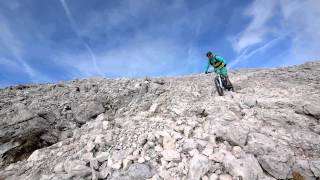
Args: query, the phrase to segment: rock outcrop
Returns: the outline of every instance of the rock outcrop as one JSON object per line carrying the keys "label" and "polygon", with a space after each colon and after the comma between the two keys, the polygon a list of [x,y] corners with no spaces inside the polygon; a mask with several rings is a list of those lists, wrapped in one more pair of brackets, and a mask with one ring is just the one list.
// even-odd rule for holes
{"label": "rock outcrop", "polygon": [[311,62],[301,65],[269,70],[240,70],[230,73],[230,78],[235,87],[235,92],[227,92],[221,97],[216,93],[213,82],[213,75],[194,75],[174,78],[138,79],[111,79],[95,78],[65,82],[54,84],[22,85],[0,89],[0,179],[123,179],[150,179],[154,180],[185,179],[241,179],[245,180],[260,179],[264,180],[297,178],[312,179],[320,179],[320,62]]}

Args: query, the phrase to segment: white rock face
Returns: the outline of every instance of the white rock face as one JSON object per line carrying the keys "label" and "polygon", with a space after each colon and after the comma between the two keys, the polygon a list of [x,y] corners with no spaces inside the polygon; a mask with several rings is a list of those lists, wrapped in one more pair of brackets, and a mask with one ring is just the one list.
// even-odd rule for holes
{"label": "white rock face", "polygon": [[148,79],[111,79],[95,78],[50,84],[22,85],[0,89],[0,179],[151,179],[207,179],[211,180],[222,179],[264,180],[301,178],[313,180],[320,178],[320,67],[320,62],[311,62],[302,65],[270,70],[240,70],[230,73],[230,78],[234,85],[235,92],[226,91],[224,96],[218,96],[213,83],[214,74]]}

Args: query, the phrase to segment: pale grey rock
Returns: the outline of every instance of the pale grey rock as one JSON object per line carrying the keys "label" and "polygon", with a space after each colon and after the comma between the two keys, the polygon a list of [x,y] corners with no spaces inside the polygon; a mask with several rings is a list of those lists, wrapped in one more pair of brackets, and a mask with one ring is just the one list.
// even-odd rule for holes
{"label": "pale grey rock", "polygon": [[164,151],[162,150],[164,149],[160,146],[159,145],[155,146],[155,151],[160,152]]}
{"label": "pale grey rock", "polygon": [[91,152],[95,147],[96,145],[92,142],[88,142],[88,143],[85,148],[87,151],[87,152]]}
{"label": "pale grey rock", "polygon": [[77,121],[81,123],[84,123],[89,120],[89,119],[99,115],[100,114],[104,112],[105,112],[105,110],[101,103],[100,103],[93,101],[88,103],[82,104],[78,107],[77,108],[75,114]]}
{"label": "pale grey rock", "polygon": [[228,174],[223,174],[219,175],[219,180],[232,180],[233,179],[232,176],[231,176]]}
{"label": "pale grey rock", "polygon": [[[320,62],[311,62],[302,65],[269,70],[238,70],[230,73],[230,78],[236,88],[236,92],[225,92],[225,96],[218,96],[212,83],[213,75],[195,75],[163,78],[159,84],[156,79],[112,79],[94,78],[49,84],[24,85],[0,89],[0,174],[21,179],[38,179],[44,175],[52,179],[71,179],[72,175],[61,172],[64,176],[56,174],[50,174],[61,160],[79,159],[85,162],[80,169],[90,165],[90,161],[94,160],[100,153],[107,152],[106,156],[101,156],[98,176],[93,163],[91,163],[90,173],[80,178],[100,178],[104,171],[107,179],[134,179],[126,173],[132,165],[125,168],[124,159],[128,159],[133,163],[138,164],[138,158],[142,157],[146,160],[142,165],[148,165],[151,172],[157,172],[162,177],[174,179],[187,179],[190,160],[194,157],[202,154],[210,144],[214,149],[213,153],[203,153],[209,155],[211,169],[205,176],[212,174],[230,174],[236,179],[240,176],[244,178],[272,179],[268,174],[278,179],[291,179],[294,173],[299,174],[306,179],[315,179],[319,174],[317,162],[320,158],[319,92]],[[163,149],[176,151],[181,157],[173,161],[166,161],[162,154]],[[120,158],[113,154],[130,149],[137,150],[138,154],[128,153]],[[43,159],[35,154],[30,157],[26,156],[38,149],[46,155]],[[92,141],[96,146],[87,154],[86,146]],[[146,140],[139,144],[139,137],[143,134],[148,134]],[[197,143],[188,147],[184,143],[189,139]],[[120,160],[123,168],[114,167]],[[249,162],[254,165],[248,167]],[[135,179],[146,179],[139,177]]]}
{"label": "pale grey rock", "polygon": [[105,179],[111,174],[111,170],[107,169],[109,168],[105,168],[101,170],[99,174],[101,175],[99,176],[101,179]]}
{"label": "pale grey rock", "polygon": [[82,155],[80,159],[86,162],[86,163],[90,162],[91,159],[93,159],[93,154],[91,151],[90,153],[86,153]]}
{"label": "pale grey rock", "polygon": [[188,152],[191,156],[193,156],[200,154],[198,153],[200,152],[196,149],[194,149]]}
{"label": "pale grey rock", "polygon": [[146,134],[141,134],[143,135],[139,136],[138,143],[141,147],[142,146],[146,144],[147,143],[147,139],[148,135]]}
{"label": "pale grey rock", "polygon": [[184,142],[182,148],[183,146],[183,151],[189,151],[193,149],[197,149],[198,145],[196,141],[193,139],[186,139]]}
{"label": "pale grey rock", "polygon": [[64,163],[60,162],[62,163],[58,163],[54,168],[54,172],[57,173],[61,173],[65,171],[64,168]]}
{"label": "pale grey rock", "polygon": [[105,131],[106,130],[110,127],[110,125],[109,121],[103,121],[102,123],[102,127]]}
{"label": "pale grey rock", "polygon": [[313,102],[311,103],[313,104],[305,104],[307,105],[303,106],[303,110],[305,114],[310,115],[318,119],[319,121],[320,119],[320,113],[319,106],[320,108],[320,103],[316,101],[315,101]]}
{"label": "pale grey rock", "polygon": [[242,153],[242,148],[238,146],[234,146],[232,149],[232,153],[236,158],[240,158]]}
{"label": "pale grey rock", "polygon": [[0,154],[3,154],[9,150],[14,148],[20,145],[20,143],[18,142],[9,142],[2,144],[0,147]]}
{"label": "pale grey rock", "polygon": [[123,170],[128,170],[128,169],[132,163],[132,160],[128,159],[124,159],[122,165],[123,163]]}
{"label": "pale grey rock", "polygon": [[109,156],[109,153],[107,152],[100,152],[96,155],[95,159],[96,157],[96,160],[100,161],[98,162],[103,162],[107,160],[108,160]]}
{"label": "pale grey rock", "polygon": [[140,157],[139,159],[138,157],[138,163],[144,163],[145,162],[145,158],[144,157]]}
{"label": "pale grey rock", "polygon": [[320,161],[319,160],[317,161],[310,161],[310,166],[311,170],[315,176],[319,178],[320,176]]}
{"label": "pale grey rock", "polygon": [[249,154],[243,155],[244,156],[240,159],[239,159],[232,155],[233,154],[227,151],[224,151],[225,155],[222,161],[222,163],[230,175],[234,176],[235,177],[239,177],[244,180],[259,179],[263,179],[268,178],[263,172],[258,161],[253,155]]}
{"label": "pale grey rock", "polygon": [[315,175],[312,171],[311,167],[310,169],[309,161],[307,160],[303,160],[297,159],[295,162],[295,163],[292,170],[293,173],[297,173],[304,177],[307,180],[313,180],[315,179],[314,175]]}
{"label": "pale grey rock", "polygon": [[37,150],[35,151],[34,151],[28,159],[28,161],[38,161],[42,160],[46,158],[46,154],[41,150]]}
{"label": "pale grey rock", "polygon": [[90,167],[94,169],[98,169],[99,167],[99,163],[97,159],[91,159],[90,162]]}
{"label": "pale grey rock", "polygon": [[166,161],[179,161],[181,158],[180,153],[174,150],[165,150],[161,152],[161,153],[163,157]]}
{"label": "pale grey rock", "polygon": [[105,144],[104,137],[101,133],[99,136],[98,134],[95,138],[94,143],[100,146],[104,146]]}
{"label": "pale grey rock", "polygon": [[199,180],[200,178],[201,177],[207,173],[210,168],[209,164],[209,160],[206,156],[199,154],[195,155],[194,155],[190,161],[189,174],[189,178],[192,180]]}
{"label": "pale grey rock", "polygon": [[91,180],[98,180],[100,177],[100,173],[96,171],[93,169],[91,169]]}
{"label": "pale grey rock", "polygon": [[169,135],[165,135],[163,138],[163,142],[162,145],[165,150],[174,150],[175,148],[175,139],[173,138]]}
{"label": "pale grey rock", "polygon": [[100,114],[97,116],[95,120],[99,122],[100,121],[107,121],[108,119],[108,117],[104,114],[102,114],[104,113]]}
{"label": "pale grey rock", "polygon": [[121,161],[114,162],[111,166],[111,168],[115,170],[119,170],[122,166],[122,161],[120,160]]}
{"label": "pale grey rock", "polygon": [[210,155],[209,154],[209,159],[214,161],[217,162],[222,163],[225,157],[228,152],[224,150],[219,150],[219,151],[214,153]]}
{"label": "pale grey rock", "polygon": [[73,132],[70,130],[65,131],[61,132],[60,139],[60,140],[64,140],[68,138],[71,138],[73,136]]}
{"label": "pale grey rock", "polygon": [[218,180],[219,179],[219,175],[218,175],[214,173],[210,175],[209,180]]}
{"label": "pale grey rock", "polygon": [[208,176],[205,176],[201,177],[201,180],[209,180],[209,177]]}
{"label": "pale grey rock", "polygon": [[292,161],[291,157],[285,157],[285,155],[281,154],[276,154],[272,155],[266,155],[258,157],[259,162],[260,164],[263,168],[265,170],[269,173],[274,177],[278,179],[285,179],[292,175],[290,174],[291,168],[292,164],[293,166],[293,159]]}
{"label": "pale grey rock", "polygon": [[187,136],[187,138],[190,137],[191,133],[192,135],[193,129],[192,131],[193,128],[189,126],[185,126],[184,125],[183,132],[186,138]]}
{"label": "pale grey rock", "polygon": [[203,154],[209,157],[213,152],[213,147],[208,146],[202,151],[202,155]]}
{"label": "pale grey rock", "polygon": [[248,107],[250,108],[254,108],[252,107],[256,106],[257,102],[257,99],[256,98],[251,96],[249,96],[245,97],[245,99],[243,100],[243,104]]}
{"label": "pale grey rock", "polygon": [[150,178],[154,175],[153,174],[151,171],[150,167],[148,165],[144,164],[134,163],[136,164],[132,164],[129,168],[127,172],[127,173],[131,178],[138,179],[145,179]]}
{"label": "pale grey rock", "polygon": [[75,161],[66,161],[64,164],[64,168],[66,172],[70,175],[74,176],[83,177],[87,175],[91,174],[91,169],[84,164],[87,164],[83,161],[77,160],[73,160]]}

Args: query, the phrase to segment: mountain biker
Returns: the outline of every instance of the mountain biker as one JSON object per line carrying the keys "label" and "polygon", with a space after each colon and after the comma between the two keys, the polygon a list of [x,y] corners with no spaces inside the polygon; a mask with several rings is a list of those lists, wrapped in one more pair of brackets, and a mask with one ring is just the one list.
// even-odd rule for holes
{"label": "mountain biker", "polygon": [[206,75],[211,64],[214,68],[214,71],[218,74],[219,74],[226,78],[228,85],[231,84],[229,79],[228,76],[226,66],[227,65],[223,57],[215,55],[210,51],[205,55],[208,57],[208,63],[205,70],[205,73]]}

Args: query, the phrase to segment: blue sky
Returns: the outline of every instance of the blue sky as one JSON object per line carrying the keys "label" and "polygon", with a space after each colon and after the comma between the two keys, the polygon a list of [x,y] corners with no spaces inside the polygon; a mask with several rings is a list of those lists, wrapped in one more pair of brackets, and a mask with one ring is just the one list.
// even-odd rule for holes
{"label": "blue sky", "polygon": [[210,50],[223,57],[228,61],[230,69],[247,68],[276,67],[302,63],[306,61],[320,59],[320,0],[226,0],[222,1],[204,0],[89,0],[1,0],[0,5],[0,87],[17,84],[51,82],[94,76],[121,77],[171,76],[202,73],[206,64],[205,53]]}

